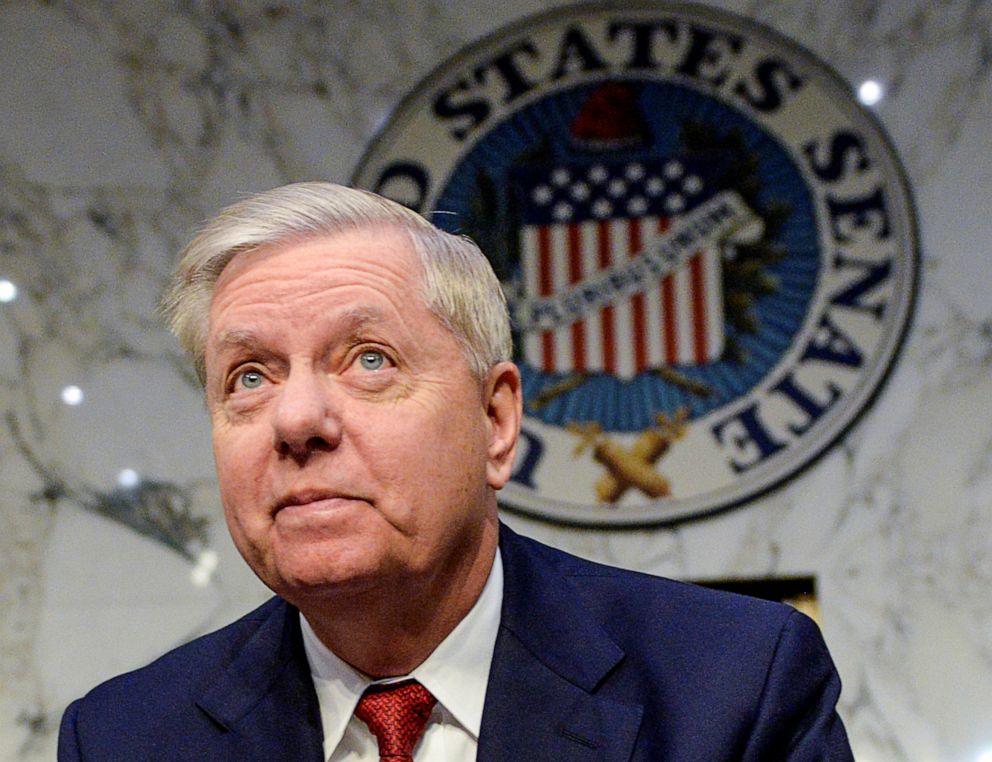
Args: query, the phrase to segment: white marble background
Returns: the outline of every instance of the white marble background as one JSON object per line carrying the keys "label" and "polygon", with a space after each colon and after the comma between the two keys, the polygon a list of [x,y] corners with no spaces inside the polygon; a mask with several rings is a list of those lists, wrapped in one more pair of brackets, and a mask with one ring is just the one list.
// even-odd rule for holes
{"label": "white marble background", "polygon": [[[107,676],[142,663],[191,635],[216,627],[265,597],[227,541],[213,484],[206,418],[191,374],[155,318],[154,306],[176,250],[198,220],[244,193],[303,178],[345,181],[375,128],[419,78],[460,46],[544,4],[531,0],[404,0],[252,1],[7,0],[0,5],[0,277],[16,284],[19,294],[0,311],[0,760],[53,759],[57,719],[68,701]],[[922,221],[925,272],[917,318],[901,362],[876,405],[842,445],[789,486],[751,506],[682,528],[618,533],[566,530],[510,517],[524,531],[584,555],[687,579],[813,573],[818,579],[826,635],[845,683],[841,706],[859,761],[976,762],[992,742],[992,264],[992,2],[985,0],[729,0],[715,4],[762,21],[806,45],[853,83],[877,77],[888,93],[876,108],[910,171]],[[61,390],[74,383],[84,392],[81,405],[64,405]],[[144,481],[128,490],[117,485],[123,469],[133,469]]]}

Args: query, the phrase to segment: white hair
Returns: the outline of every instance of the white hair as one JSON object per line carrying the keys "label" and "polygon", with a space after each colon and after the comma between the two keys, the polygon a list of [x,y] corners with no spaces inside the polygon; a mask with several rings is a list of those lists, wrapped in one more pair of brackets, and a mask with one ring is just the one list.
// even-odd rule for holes
{"label": "white hair", "polygon": [[217,279],[230,261],[240,253],[283,242],[319,238],[345,231],[390,225],[407,233],[420,264],[422,295],[428,308],[462,345],[471,371],[481,379],[494,364],[511,358],[512,350],[509,317],[504,293],[486,257],[469,238],[444,232],[410,209],[373,193],[324,182],[308,182],[286,185],[247,198],[229,206],[207,221],[183,250],[170,287],[162,301],[161,310],[181,346],[190,354],[201,383],[205,382],[205,352],[209,309]]}

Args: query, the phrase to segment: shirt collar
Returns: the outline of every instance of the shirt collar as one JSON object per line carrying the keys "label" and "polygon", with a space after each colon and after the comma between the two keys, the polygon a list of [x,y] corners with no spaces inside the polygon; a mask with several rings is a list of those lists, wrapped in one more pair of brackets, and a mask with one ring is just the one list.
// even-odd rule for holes
{"label": "shirt collar", "polygon": [[477,740],[480,731],[486,688],[499,626],[503,592],[503,577],[501,557],[497,551],[489,576],[481,594],[469,612],[425,660],[408,675],[381,681],[374,681],[339,658],[321,642],[304,616],[299,615],[304,646],[320,706],[325,750],[336,749],[364,690],[374,682],[391,682],[412,677],[426,687],[437,699],[439,704]]}

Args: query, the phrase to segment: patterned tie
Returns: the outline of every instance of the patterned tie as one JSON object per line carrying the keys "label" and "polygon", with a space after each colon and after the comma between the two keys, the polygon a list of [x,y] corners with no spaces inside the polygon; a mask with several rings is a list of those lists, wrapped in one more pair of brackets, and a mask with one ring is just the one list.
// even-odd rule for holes
{"label": "patterned tie", "polygon": [[412,752],[423,731],[436,700],[427,689],[415,681],[407,681],[401,683],[371,686],[361,698],[355,712],[357,717],[366,723],[378,741],[380,762],[413,762]]}

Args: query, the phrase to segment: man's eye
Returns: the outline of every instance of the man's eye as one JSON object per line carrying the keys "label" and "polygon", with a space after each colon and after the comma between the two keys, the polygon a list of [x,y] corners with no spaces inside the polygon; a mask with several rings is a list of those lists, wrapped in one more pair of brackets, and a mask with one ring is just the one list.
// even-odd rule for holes
{"label": "man's eye", "polygon": [[255,389],[260,387],[263,382],[263,378],[262,374],[256,371],[247,371],[240,374],[239,379],[238,379],[241,386],[248,389]]}
{"label": "man's eye", "polygon": [[360,364],[363,369],[373,371],[381,369],[385,365],[386,359],[382,352],[372,350],[368,350],[361,353],[358,358]]}

